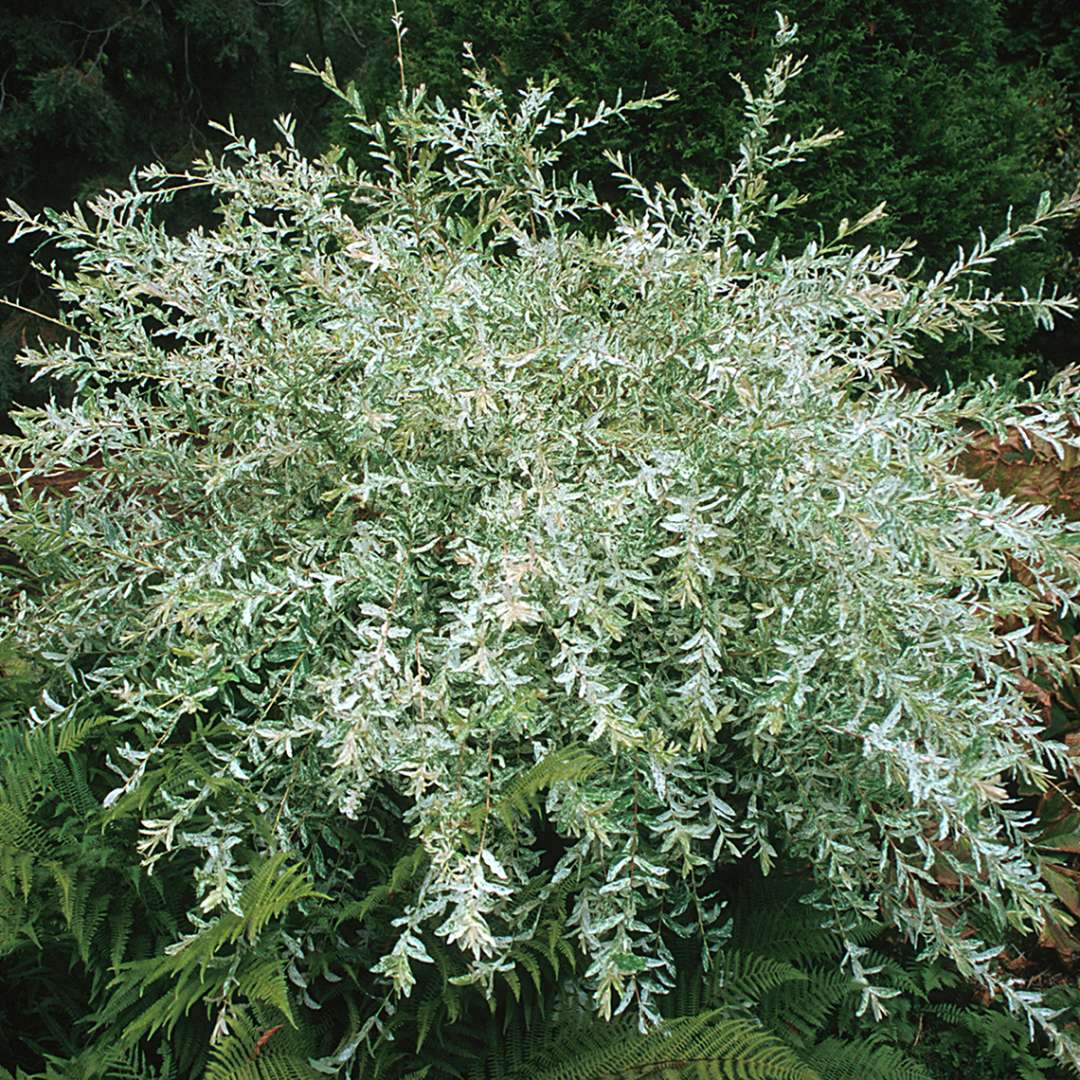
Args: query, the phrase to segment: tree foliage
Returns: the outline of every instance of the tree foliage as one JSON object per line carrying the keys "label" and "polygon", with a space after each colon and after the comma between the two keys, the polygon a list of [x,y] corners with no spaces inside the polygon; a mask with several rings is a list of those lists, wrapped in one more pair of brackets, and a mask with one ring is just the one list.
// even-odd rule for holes
{"label": "tree foliage", "polygon": [[[7,212],[17,235],[42,235],[70,254],[75,273],[54,272],[68,338],[27,352],[28,364],[73,386],[73,402],[17,412],[18,434],[1,440],[3,569],[13,648],[43,666],[41,694],[21,710],[27,749],[54,756],[93,733],[94,765],[65,779],[70,805],[100,824],[137,891],[165,874],[180,911],[133,955],[114,944],[113,978],[92,1022],[100,1045],[131,1054],[148,1038],[183,1031],[190,1062],[229,1030],[347,996],[350,1021],[325,1069],[355,1068],[429,976],[491,996],[570,962],[597,1015],[657,1024],[678,981],[678,943],[691,941],[706,965],[729,933],[718,881],[747,860],[813,867],[809,903],[838,942],[862,1012],[882,1016],[897,992],[859,929],[877,920],[997,996],[1075,1065],[1080,1052],[1041,993],[1017,985],[999,961],[1011,932],[1042,927],[1054,900],[1041,879],[1031,817],[1012,797],[1019,782],[1046,787],[1073,767],[1023,693],[1026,675],[1069,667],[1063,647],[1029,633],[1045,604],[1074,612],[1080,576],[1075,525],[975,484],[954,467],[981,430],[1076,448],[1077,389],[1067,376],[1021,401],[988,385],[943,393],[903,390],[894,376],[926,340],[964,332],[1000,338],[999,317],[1019,309],[1046,326],[1078,302],[1051,292],[1009,298],[978,286],[993,261],[1080,207],[1080,192],[973,240],[950,267],[926,277],[913,272],[910,245],[855,249],[849,239],[881,219],[880,206],[839,222],[793,256],[767,242],[773,220],[801,201],[769,180],[836,137],[777,135],[778,105],[802,64],[787,53],[794,32],[783,19],[762,91],[744,90],[740,153],[719,187],[644,185],[614,151],[615,200],[564,172],[560,155],[593,129],[663,102],[618,99],[586,113],[558,103],[552,84],[529,85],[512,101],[477,70],[460,107],[406,91],[387,123],[367,119],[357,92],[312,69],[344,101],[378,168],[365,172],[337,153],[306,158],[286,117],[269,152],[225,127],[228,151],[178,173],[159,166],[71,211]],[[56,879],[48,801],[25,769],[4,786],[4,889],[27,899],[36,873]],[[218,200],[219,225],[176,235],[154,220],[157,206],[194,187]],[[87,953],[103,916],[92,893],[83,912],[60,877],[61,915]]]}

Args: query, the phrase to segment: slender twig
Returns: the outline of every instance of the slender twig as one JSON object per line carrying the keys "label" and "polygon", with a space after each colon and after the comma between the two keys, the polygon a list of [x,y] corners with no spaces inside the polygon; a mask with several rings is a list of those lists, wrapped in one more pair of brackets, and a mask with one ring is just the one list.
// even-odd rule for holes
{"label": "slender twig", "polygon": [[83,334],[78,329],[57,319],[16,302],[0,296],[0,303],[15,309],[19,310],[43,320],[50,322],[64,329],[76,334]]}
{"label": "slender twig", "polygon": [[392,21],[396,36],[396,52],[399,71],[401,95],[403,102],[407,95],[407,86],[404,67],[403,52],[403,38],[404,34],[402,17],[398,7],[397,0],[393,0],[393,16]]}

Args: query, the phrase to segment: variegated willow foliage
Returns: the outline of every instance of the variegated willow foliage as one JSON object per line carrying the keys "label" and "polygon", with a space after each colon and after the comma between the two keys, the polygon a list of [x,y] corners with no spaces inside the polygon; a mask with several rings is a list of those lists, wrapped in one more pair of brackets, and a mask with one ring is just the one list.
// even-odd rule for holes
{"label": "variegated willow foliage", "polygon": [[[1074,1064],[1080,1052],[1037,993],[1014,985],[998,961],[1008,930],[1040,926],[1049,901],[1015,780],[1047,787],[1070,768],[1065,746],[1040,739],[1040,722],[1020,691],[1025,672],[1068,663],[1054,643],[994,630],[1006,616],[1030,621],[1044,602],[1077,610],[1077,529],[1046,511],[983,489],[951,467],[978,429],[1071,447],[1080,398],[1067,378],[1020,401],[988,385],[939,394],[901,389],[892,374],[929,334],[987,332],[1006,306],[1022,306],[1044,325],[1077,305],[1071,297],[985,295],[977,278],[996,256],[1080,205],[1078,194],[974,246],[930,279],[914,277],[910,249],[855,251],[847,239],[881,208],[787,256],[758,238],[797,198],[769,194],[769,175],[836,136],[772,137],[778,106],[800,64],[784,52],[793,30],[781,23],[778,58],[758,95],[746,90],[747,133],[728,182],[717,191],[646,187],[614,156],[626,201],[612,206],[555,168],[564,143],[657,100],[602,105],[591,115],[556,105],[552,86],[530,86],[511,104],[479,74],[460,109],[408,93],[387,127],[367,122],[355,93],[314,71],[351,105],[383,168],[370,176],[334,156],[302,158],[286,118],[271,152],[234,137],[227,156],[174,176],[155,166],[82,209],[31,217],[13,205],[6,219],[73,252],[79,271],[56,280],[71,338],[27,354],[28,362],[74,386],[74,404],[20,412],[21,435],[4,440],[3,580],[14,647],[47,670],[29,727],[89,738],[115,776],[102,824],[149,882],[166,873],[188,891],[173,942],[120,964],[110,1005],[96,1018],[133,1043],[199,1004],[224,1031],[245,999],[316,1005],[346,973],[355,985],[353,1029],[326,1068],[346,1067],[434,962],[487,991],[525,965],[550,910],[601,1017],[629,1010],[650,1022],[675,981],[674,940],[690,938],[710,957],[725,934],[716,876],[745,858],[812,865],[820,920],[848,940],[843,966],[875,1014],[890,994],[855,931],[867,917],[886,921],[1024,1014]],[[221,225],[177,238],[153,223],[153,206],[192,186],[220,199]],[[63,497],[31,481],[72,470],[78,483]],[[41,854],[30,835],[12,881]],[[375,900],[393,919],[368,921]]]}

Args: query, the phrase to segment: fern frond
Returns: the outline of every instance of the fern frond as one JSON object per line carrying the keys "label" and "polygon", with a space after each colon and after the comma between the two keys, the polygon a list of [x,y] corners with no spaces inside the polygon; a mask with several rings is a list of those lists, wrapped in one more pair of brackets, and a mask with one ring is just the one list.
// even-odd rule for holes
{"label": "fern frond", "polygon": [[153,1062],[147,1051],[142,1048],[131,1048],[109,1064],[105,1073],[106,1080],[183,1080],[178,1070],[175,1058],[167,1045],[160,1050],[160,1061]]}
{"label": "fern frond", "polygon": [[[262,862],[240,895],[241,914],[227,912],[208,927],[162,954],[121,964],[112,983],[112,996],[98,1018],[98,1029],[119,1022],[124,1024],[118,1043],[125,1048],[162,1030],[168,1036],[182,1017],[186,1017],[200,1000],[205,1004],[216,994],[223,993],[227,983],[237,981],[250,999],[274,1005],[292,1020],[283,973],[286,958],[244,953],[238,959],[222,950],[243,940],[247,949],[256,943],[270,921],[301,900],[319,896],[300,867],[288,865],[286,857],[278,853]],[[147,1006],[142,999],[151,990],[160,995]]]}
{"label": "fern frond", "polygon": [[768,994],[792,983],[808,982],[809,976],[785,960],[743,952],[739,950],[724,950],[714,965],[710,980],[708,1003],[714,1006],[722,1002],[726,1004],[758,1003]]}
{"label": "fern frond", "polygon": [[323,1075],[309,1065],[308,1060],[316,1050],[307,1032],[294,1030],[286,1016],[269,1011],[257,1013],[241,1007],[228,1016],[229,1031],[211,1050],[204,1080],[315,1080]]}
{"label": "fern frond", "polygon": [[806,1043],[815,1041],[834,1019],[839,1008],[854,993],[851,977],[837,966],[812,970],[801,984],[788,984],[763,996],[754,1013],[765,1026],[791,1041]]}
{"label": "fern frond", "polygon": [[490,809],[508,830],[512,830],[516,822],[539,812],[543,804],[541,796],[558,783],[579,782],[594,774],[600,766],[600,761],[593,754],[581,747],[571,745],[552,750],[538,762],[518,775],[501,793]]}
{"label": "fern frond", "polygon": [[236,988],[238,993],[249,1002],[266,1004],[276,1008],[293,1028],[298,1025],[292,1011],[284,968],[279,958],[273,957],[265,960],[255,960],[242,965],[236,976]]}
{"label": "fern frond", "polygon": [[123,894],[110,905],[109,921],[110,925],[110,966],[116,968],[124,960],[134,925],[134,904],[129,894]]}
{"label": "fern frond", "polygon": [[[768,956],[799,966],[811,966],[820,961],[838,956],[841,948],[840,938],[834,933],[823,928],[820,912],[804,902],[805,884],[800,878],[774,880],[765,879],[744,883],[733,903],[733,934],[729,947],[750,952],[760,951],[761,942],[768,942]],[[865,928],[868,939],[880,931],[871,924]],[[855,929],[848,937],[861,940],[862,935]]]}
{"label": "fern frond", "polygon": [[628,1034],[625,1029],[608,1029],[585,1046],[573,1045],[565,1059],[518,1074],[542,1080],[644,1080],[651,1077],[695,1076],[705,1080],[819,1080],[816,1071],[798,1058],[792,1049],[752,1020],[732,1019],[719,1010],[669,1022],[647,1034]]}
{"label": "fern frond", "polygon": [[[14,855],[23,854],[39,858],[44,857],[55,849],[55,839],[40,825],[34,821],[13,801],[0,801],[0,847]],[[14,891],[6,881],[3,886],[10,892]]]}
{"label": "fern frond", "polygon": [[288,865],[288,856],[283,853],[277,853],[262,863],[243,890],[240,900],[240,908],[244,912],[241,929],[247,936],[249,941],[254,941],[270,921],[284,913],[288,908],[302,900],[312,898],[327,898],[314,889],[305,871],[297,864]]}
{"label": "fern frond", "polygon": [[807,1061],[820,1074],[821,1080],[918,1080],[934,1080],[930,1073],[894,1046],[875,1043],[869,1040],[848,1041],[831,1038],[820,1042],[807,1056]]}
{"label": "fern frond", "polygon": [[84,965],[89,963],[91,945],[97,937],[109,914],[110,896],[100,888],[100,882],[94,877],[87,875],[79,878],[73,891],[68,920],[68,925]]}
{"label": "fern frond", "polygon": [[602,1023],[581,1014],[567,1015],[564,1009],[550,1016],[530,1030],[489,1031],[486,1056],[468,1071],[469,1080],[642,1080],[677,1077],[698,1080],[819,1080],[818,1074],[785,1043],[751,1019],[731,1017],[722,1010],[712,1010],[663,1023],[660,1027],[643,1034],[620,1022]]}
{"label": "fern frond", "polygon": [[370,888],[363,899],[344,905],[336,915],[335,921],[338,926],[348,921],[355,921],[363,923],[370,913],[400,895],[418,874],[427,862],[427,853],[421,845],[416,845],[396,862],[387,881]]}

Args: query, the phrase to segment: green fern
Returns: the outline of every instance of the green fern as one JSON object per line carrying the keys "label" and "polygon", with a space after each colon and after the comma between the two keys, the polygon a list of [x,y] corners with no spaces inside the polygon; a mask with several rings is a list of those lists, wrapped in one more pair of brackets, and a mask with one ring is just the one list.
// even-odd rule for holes
{"label": "green fern", "polygon": [[[517,822],[539,812],[542,806],[541,796],[557,784],[580,781],[595,773],[600,766],[599,760],[582,747],[566,746],[551,751],[538,762],[520,774],[503,791],[491,810],[507,829],[513,829]],[[478,809],[477,816],[481,815],[483,809]]]}
{"label": "green fern", "polygon": [[[515,980],[516,971],[501,975],[505,992],[494,1012],[471,991],[456,984],[453,952],[432,948],[433,965],[420,979],[411,1000],[397,1006],[357,1067],[363,1080],[411,1075],[468,1080],[676,1080],[766,1080],[777,1077],[805,1080],[840,1080],[857,1072],[877,1080],[925,1080],[927,1073],[899,1048],[872,1037],[839,1038],[840,1020],[853,1014],[858,997],[851,979],[838,968],[843,949],[838,937],[819,928],[816,911],[799,902],[800,884],[780,878],[745,888],[732,900],[731,945],[716,953],[706,974],[690,951],[681,956],[679,982],[668,997],[665,1020],[645,1034],[621,1019],[604,1024],[583,1010],[573,995],[559,992],[558,970],[549,960],[562,956],[556,944],[548,954],[534,956],[539,976]],[[547,927],[533,939],[559,941],[565,913],[557,902],[543,912]],[[868,939],[873,927],[857,929],[859,939]]]}
{"label": "green fern", "polygon": [[822,1041],[808,1054],[806,1060],[816,1071],[821,1080],[878,1080],[933,1080],[932,1076],[919,1064],[913,1061],[896,1047],[877,1043],[870,1039],[850,1041],[831,1038]]}
{"label": "green fern", "polygon": [[369,889],[363,899],[343,905],[336,916],[336,924],[340,925],[351,920],[362,922],[378,907],[391,902],[404,891],[420,872],[427,860],[427,855],[422,846],[416,845],[398,859],[386,881]]}
{"label": "green fern", "polygon": [[792,1049],[752,1020],[731,1019],[722,1009],[668,1022],[654,1032],[629,1036],[619,1028],[598,1033],[576,1045],[572,1060],[559,1062],[536,1071],[518,1072],[516,1078],[535,1077],[539,1080],[643,1080],[650,1077],[693,1077],[702,1080],[820,1080],[814,1070],[801,1061]]}
{"label": "green fern", "polygon": [[310,1066],[309,1060],[318,1051],[312,1031],[294,1029],[287,1014],[264,1009],[242,1007],[230,1012],[227,1018],[228,1033],[212,1047],[204,1080],[314,1080],[322,1075]]}
{"label": "green fern", "polygon": [[[0,726],[0,946],[5,968],[0,1057],[43,1068],[47,1078],[182,1077],[201,1075],[208,1048],[210,1001],[227,987],[235,1001],[274,1010],[295,1025],[285,974],[286,957],[272,928],[296,904],[319,897],[306,872],[279,852],[257,862],[239,898],[239,912],[228,912],[171,951],[165,947],[176,942],[187,896],[170,884],[168,871],[150,876],[136,869],[132,840],[138,805],[102,810],[101,796],[109,779],[101,767],[104,749],[91,742],[106,720],[99,716],[50,721],[32,728],[11,720]],[[198,754],[184,754],[189,774],[205,773]],[[33,995],[36,1007],[28,1025],[20,995]]]}
{"label": "green fern", "polygon": [[[233,985],[246,999],[276,1006],[295,1027],[285,983],[285,958],[276,954],[273,941],[259,942],[267,924],[299,901],[319,896],[304,873],[279,853],[261,862],[240,897],[241,913],[227,912],[206,928],[161,955],[119,964],[111,997],[99,1019],[99,1028],[107,1028],[130,1014],[119,1035],[120,1046],[130,1047],[162,1030],[167,1035],[197,1006],[225,993],[227,985]],[[228,950],[243,940],[249,948]],[[148,993],[155,997],[148,1005],[144,1000]]]}

